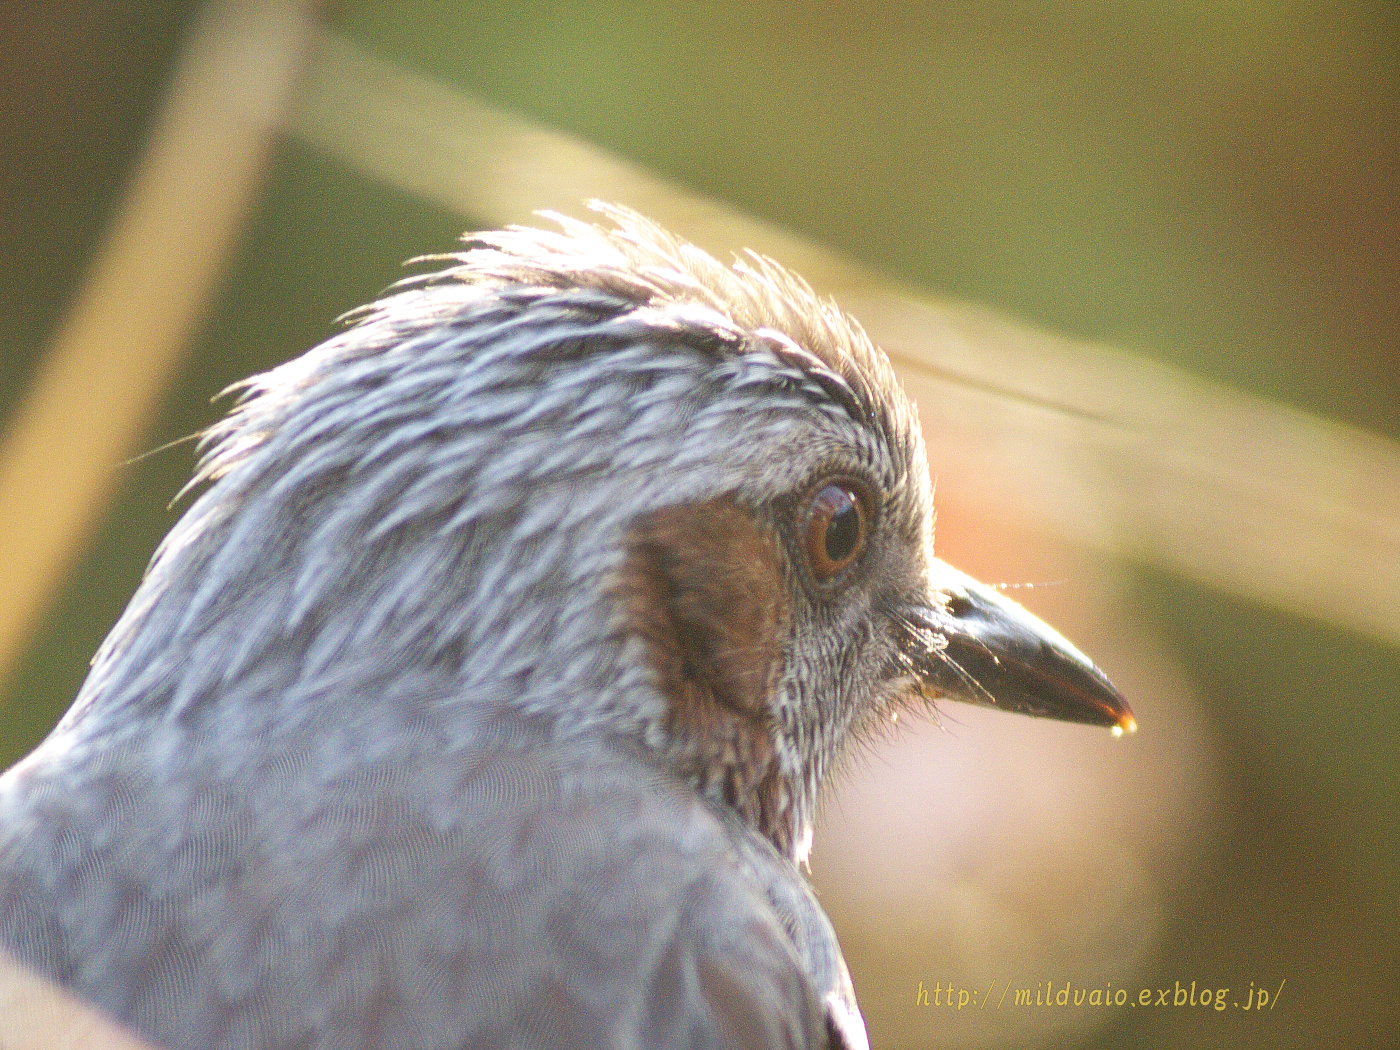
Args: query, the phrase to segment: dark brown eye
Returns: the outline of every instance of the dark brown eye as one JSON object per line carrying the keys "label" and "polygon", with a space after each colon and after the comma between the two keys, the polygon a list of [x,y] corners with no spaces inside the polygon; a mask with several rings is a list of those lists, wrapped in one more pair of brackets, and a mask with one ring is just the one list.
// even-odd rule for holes
{"label": "dark brown eye", "polygon": [[812,569],[819,580],[830,579],[846,568],[858,558],[865,546],[868,525],[867,516],[859,496],[852,488],[840,483],[830,483],[820,489],[811,504],[806,533],[806,548]]}

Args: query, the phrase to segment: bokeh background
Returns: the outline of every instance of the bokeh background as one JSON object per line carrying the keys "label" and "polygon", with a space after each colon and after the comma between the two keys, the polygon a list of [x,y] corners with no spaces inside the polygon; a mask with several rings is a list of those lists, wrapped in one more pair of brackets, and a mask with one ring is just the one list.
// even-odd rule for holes
{"label": "bokeh background", "polygon": [[[457,234],[602,194],[643,209],[716,250],[768,249],[850,305],[895,355],[923,412],[940,493],[939,553],[1013,593],[1091,652],[1133,699],[1142,729],[1133,739],[949,706],[892,732],[851,763],[819,828],[812,874],[847,949],[875,1047],[1334,1047],[1395,1045],[1400,806],[1400,10],[1388,0],[875,3],[761,0],[298,4],[287,0],[27,0],[0,6],[0,766],[31,749],[62,712],[177,510],[168,506],[194,465],[190,436],[218,416],[224,386],[294,355],[334,331],[336,316],[383,291],[410,256],[451,249]],[[1073,1006],[1072,995],[1098,990],[1150,991],[1148,1006]]]}

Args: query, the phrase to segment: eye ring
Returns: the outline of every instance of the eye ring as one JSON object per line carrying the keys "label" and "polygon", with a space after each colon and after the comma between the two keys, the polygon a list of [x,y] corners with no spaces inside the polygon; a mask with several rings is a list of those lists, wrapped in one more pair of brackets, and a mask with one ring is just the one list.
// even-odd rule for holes
{"label": "eye ring", "polygon": [[870,516],[862,490],[846,480],[829,480],[821,485],[809,502],[805,529],[804,548],[809,565],[817,580],[824,583],[833,579],[857,561],[865,548],[869,532]]}

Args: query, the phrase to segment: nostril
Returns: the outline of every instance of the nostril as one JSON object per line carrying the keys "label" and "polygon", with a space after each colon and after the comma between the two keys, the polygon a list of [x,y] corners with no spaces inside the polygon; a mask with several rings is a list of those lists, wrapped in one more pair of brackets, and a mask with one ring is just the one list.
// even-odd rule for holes
{"label": "nostril", "polygon": [[968,615],[972,610],[972,604],[965,594],[950,594],[946,601],[946,609],[950,616],[960,619]]}

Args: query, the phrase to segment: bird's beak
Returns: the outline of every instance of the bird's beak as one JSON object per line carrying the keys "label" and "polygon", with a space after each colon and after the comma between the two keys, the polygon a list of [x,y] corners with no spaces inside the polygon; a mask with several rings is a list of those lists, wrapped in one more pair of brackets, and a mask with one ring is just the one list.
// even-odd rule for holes
{"label": "bird's beak", "polygon": [[905,611],[904,621],[912,626],[909,651],[925,693],[1042,717],[1110,727],[1116,735],[1134,732],[1137,725],[1127,702],[1102,672],[1059,633],[1000,592],[935,559],[931,571],[932,592],[928,601]]}

